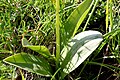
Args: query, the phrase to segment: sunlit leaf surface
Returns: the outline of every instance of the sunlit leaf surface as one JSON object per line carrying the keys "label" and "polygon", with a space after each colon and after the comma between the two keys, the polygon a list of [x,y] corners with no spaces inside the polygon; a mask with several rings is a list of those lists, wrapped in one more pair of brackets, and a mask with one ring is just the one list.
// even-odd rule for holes
{"label": "sunlit leaf surface", "polygon": [[44,47],[46,46],[41,46],[37,45],[39,46],[32,45],[32,44],[28,42],[26,38],[24,38],[23,37],[22,42],[23,47],[27,47],[34,51],[35,51],[47,58],[49,58],[51,55],[48,49],[49,48]]}
{"label": "sunlit leaf surface", "polygon": [[89,56],[99,45],[102,40],[103,40],[102,35],[100,32],[94,31],[87,31],[80,33],[76,35],[73,39],[71,39],[67,46],[64,47],[61,53],[62,60],[61,62],[61,66],[63,70],[64,73],[69,73],[75,69]]}
{"label": "sunlit leaf surface", "polygon": [[50,65],[44,58],[40,58],[39,56],[39,58],[35,56],[25,53],[18,53],[20,54],[16,54],[11,56],[4,59],[3,61],[7,63],[15,66],[21,68],[30,72],[36,73],[37,74],[45,76],[52,76],[52,71]]}

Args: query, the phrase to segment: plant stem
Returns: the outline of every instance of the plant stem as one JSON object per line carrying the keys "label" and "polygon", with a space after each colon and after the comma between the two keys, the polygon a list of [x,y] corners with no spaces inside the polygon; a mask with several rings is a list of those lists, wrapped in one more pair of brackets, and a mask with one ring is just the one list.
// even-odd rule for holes
{"label": "plant stem", "polygon": [[113,21],[112,10],[112,0],[110,0],[110,26],[112,30],[113,28]]}
{"label": "plant stem", "polygon": [[108,24],[108,12],[109,0],[107,0],[106,9],[106,32],[107,34]]}
{"label": "plant stem", "polygon": [[93,4],[94,4],[94,5],[90,14],[88,18],[86,23],[85,24],[84,28],[83,29],[84,32],[87,27],[88,23],[89,22],[94,11],[98,2],[99,2],[99,0],[95,0],[95,4],[93,0],[92,5],[91,4],[89,8],[91,8]]}
{"label": "plant stem", "polygon": [[59,63],[60,51],[60,33],[59,20],[59,0],[56,0],[56,60],[57,60],[56,64],[58,65]]}

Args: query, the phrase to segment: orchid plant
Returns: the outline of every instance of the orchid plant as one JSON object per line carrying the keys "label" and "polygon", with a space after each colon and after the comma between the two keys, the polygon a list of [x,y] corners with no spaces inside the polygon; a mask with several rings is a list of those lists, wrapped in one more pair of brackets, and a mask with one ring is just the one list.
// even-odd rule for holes
{"label": "orchid plant", "polygon": [[[42,45],[32,45],[24,36],[22,39],[22,43],[23,47],[26,47],[36,52],[42,56],[40,57],[33,55],[32,56],[29,52],[27,53],[23,52],[15,54],[6,58],[3,60],[4,62],[9,64],[34,73],[38,74],[42,76],[51,77],[51,80],[61,80],[65,78],[65,76],[77,68],[81,63],[85,61],[85,60],[99,45],[103,39],[101,33],[97,31],[91,31],[93,30],[87,31],[86,31],[76,34],[79,27],[85,18],[88,14],[90,10],[94,3],[94,0],[85,0],[80,4],[78,6],[71,14],[63,25],[62,31],[60,28],[59,9],[60,8],[59,4],[59,0],[56,0],[56,6],[55,4],[56,12],[56,54],[54,54],[50,53],[50,52],[46,46]],[[54,67],[55,67],[55,69],[51,68]]]}

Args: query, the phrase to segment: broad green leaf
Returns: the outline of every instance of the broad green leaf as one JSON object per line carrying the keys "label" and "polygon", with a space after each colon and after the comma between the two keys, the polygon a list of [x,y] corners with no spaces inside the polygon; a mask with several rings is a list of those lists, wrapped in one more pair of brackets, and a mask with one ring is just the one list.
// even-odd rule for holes
{"label": "broad green leaf", "polygon": [[0,49],[0,53],[8,53],[12,54],[12,51],[7,50],[3,49],[1,51]]}
{"label": "broad green leaf", "polygon": [[78,29],[81,24],[90,10],[93,4],[94,0],[84,0],[71,14],[68,18],[64,26],[65,31],[66,33],[65,34],[63,33],[65,36],[68,41],[71,37],[73,37],[74,36]]}
{"label": "broad green leaf", "polygon": [[52,76],[52,72],[50,64],[43,58],[34,56],[26,53],[18,53],[20,54],[16,54],[6,58],[3,60],[4,62],[9,64],[12,65],[16,66],[17,67],[21,68],[30,72],[31,72],[44,76]]}
{"label": "broad green leaf", "polygon": [[27,47],[34,51],[35,51],[47,58],[50,58],[51,56],[51,55],[48,49],[44,46],[35,46],[28,42],[26,38],[24,38],[23,37],[22,42],[23,47]]}
{"label": "broad green leaf", "polygon": [[62,57],[61,62],[61,68],[63,69],[63,73],[61,74],[65,73],[67,74],[69,73],[75,69],[89,56],[99,45],[102,40],[103,40],[102,35],[100,32],[94,31],[84,31],[86,32],[82,32],[78,34],[73,38],[71,39],[67,46],[65,46],[61,52],[61,59]]}

